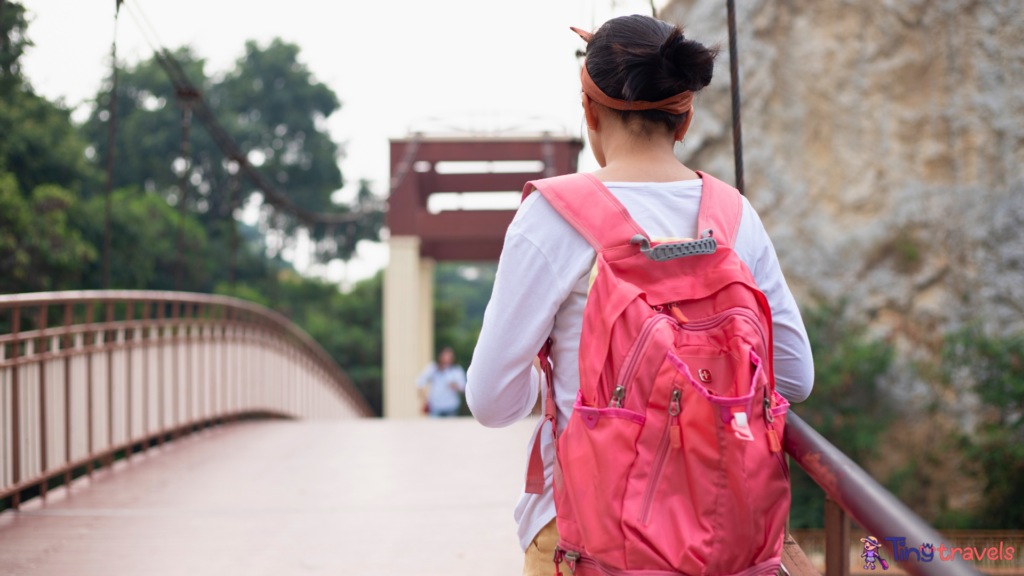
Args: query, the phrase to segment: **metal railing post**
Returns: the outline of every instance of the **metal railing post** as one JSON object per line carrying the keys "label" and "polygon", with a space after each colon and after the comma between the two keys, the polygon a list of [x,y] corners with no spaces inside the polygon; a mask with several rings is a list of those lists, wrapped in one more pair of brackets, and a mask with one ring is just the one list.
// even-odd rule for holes
{"label": "metal railing post", "polygon": [[[142,407],[140,424],[143,438],[147,438],[150,432],[149,419],[150,404],[149,393],[150,382],[149,373],[149,356],[153,333],[152,326],[147,330],[146,326],[151,318],[151,304],[148,300],[141,303],[140,318],[142,324],[139,333],[141,356],[141,368],[142,372],[141,387],[141,403]],[[150,441],[144,440],[141,447],[142,452],[148,450]]]}
{"label": "metal railing post", "polygon": [[[62,340],[65,353],[64,362],[64,420],[65,464],[70,465],[72,458],[71,412],[72,408],[71,397],[72,392],[71,385],[71,356],[69,352],[72,348],[71,326],[73,318],[73,306],[70,302],[65,304],[64,317],[64,335]],[[69,465],[64,474],[64,485],[69,488],[72,480],[72,471]]]}
{"label": "metal railing post", "polygon": [[826,565],[825,576],[850,576],[850,519],[840,505],[831,498],[826,495],[825,500],[825,557]]}
{"label": "metal railing post", "polygon": [[166,431],[165,382],[165,358],[163,341],[166,335],[166,328],[164,324],[166,309],[166,302],[158,302],[156,305],[156,312],[157,324],[155,337],[156,341],[155,346],[157,353],[157,427],[159,434],[157,441],[158,446],[163,444]]}
{"label": "metal railing post", "polygon": [[[12,412],[12,481],[15,486],[21,481],[20,446],[21,442],[20,409],[20,394],[18,376],[18,370],[19,366],[16,364],[12,366],[11,374],[12,394],[11,398]],[[11,334],[16,337],[12,342],[12,350],[11,359],[16,360],[20,357],[20,342],[17,336],[20,330],[20,307],[13,307],[11,313]],[[11,506],[14,510],[18,510],[20,506],[20,491],[13,493]]]}
{"label": "metal railing post", "polygon": [[116,341],[116,330],[111,329],[115,316],[115,307],[113,301],[108,300],[105,304],[106,308],[106,323],[103,340],[103,345],[106,349],[107,367],[107,446],[108,452],[104,460],[107,467],[112,467],[114,460],[113,450],[114,446],[114,404],[113,400],[114,392],[114,371],[113,352]]}
{"label": "metal railing post", "polygon": [[184,364],[185,371],[183,381],[185,400],[185,421],[190,431],[194,429],[193,398],[193,382],[192,375],[193,371],[192,336],[192,330],[194,326],[192,322],[195,310],[194,304],[184,303],[182,311],[182,321],[181,325],[184,332],[183,342],[185,359]]}
{"label": "metal railing post", "polygon": [[[47,446],[48,441],[47,426],[46,376],[46,360],[39,360],[39,419],[40,441],[40,471],[45,474],[48,459]],[[47,339],[44,333],[48,323],[47,314],[48,307],[44,304],[39,306],[37,325],[37,329],[40,333],[40,337],[36,341],[35,354],[45,358],[47,350]],[[39,485],[41,499],[45,500],[47,492],[47,481]]]}
{"label": "metal railing post", "polygon": [[172,350],[173,351],[172,360],[171,392],[172,412],[172,431],[171,436],[172,440],[177,439],[180,422],[179,415],[179,403],[180,361],[180,332],[181,326],[178,321],[179,315],[179,307],[184,305],[174,301],[171,306],[171,322],[170,326],[171,330]]}
{"label": "metal railing post", "polygon": [[126,411],[125,418],[125,461],[130,460],[132,452],[132,358],[137,330],[130,326],[134,315],[134,301],[125,301],[125,320],[126,326],[124,330],[125,356],[125,407]]}
{"label": "metal railing post", "polygon": [[85,319],[86,329],[83,339],[83,345],[85,349],[86,365],[86,416],[87,438],[87,452],[89,456],[87,464],[87,473],[91,478],[94,467],[94,421],[93,414],[94,410],[93,401],[93,366],[92,362],[96,339],[96,333],[92,328],[94,317],[94,302],[86,300],[85,305],[86,315]]}

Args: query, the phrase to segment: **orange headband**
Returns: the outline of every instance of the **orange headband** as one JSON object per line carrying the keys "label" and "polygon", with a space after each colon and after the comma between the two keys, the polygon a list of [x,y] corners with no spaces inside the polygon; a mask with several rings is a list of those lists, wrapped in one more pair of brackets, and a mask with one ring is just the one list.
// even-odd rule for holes
{"label": "orange headband", "polygon": [[[616,110],[630,111],[660,110],[676,115],[683,114],[691,110],[694,97],[693,91],[685,91],[668,98],[655,102],[640,101],[628,102],[624,100],[612,98],[606,95],[592,80],[587,69],[585,60],[581,72],[582,91],[593,100],[603,105]],[[592,35],[576,28],[570,28],[575,32],[585,41],[589,43]]]}

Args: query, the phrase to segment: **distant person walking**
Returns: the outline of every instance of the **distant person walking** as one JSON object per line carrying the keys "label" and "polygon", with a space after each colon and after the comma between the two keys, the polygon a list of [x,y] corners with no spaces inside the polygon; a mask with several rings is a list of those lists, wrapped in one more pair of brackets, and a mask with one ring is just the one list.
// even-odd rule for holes
{"label": "distant person walking", "polygon": [[462,367],[455,363],[455,355],[453,349],[448,346],[440,351],[436,362],[430,362],[417,378],[417,387],[420,391],[421,401],[425,402],[424,411],[429,413],[431,417],[445,417],[456,416],[461,405],[461,394],[466,388],[466,376]]}

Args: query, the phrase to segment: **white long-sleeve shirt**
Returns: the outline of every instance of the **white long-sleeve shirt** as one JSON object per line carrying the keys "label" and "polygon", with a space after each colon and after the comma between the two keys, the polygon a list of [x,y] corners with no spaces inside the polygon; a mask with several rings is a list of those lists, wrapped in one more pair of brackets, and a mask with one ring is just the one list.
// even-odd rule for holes
{"label": "white long-sleeve shirt", "polygon": [[[536,402],[540,385],[531,361],[549,336],[553,341],[551,358],[554,369],[554,388],[559,432],[567,426],[579,385],[578,354],[589,275],[596,257],[595,249],[535,191],[522,204],[507,231],[491,297],[468,374],[467,402],[477,420],[489,427],[505,427],[527,416]],[[806,399],[813,385],[813,364],[809,343],[799,310],[783,276],[774,248],[755,210],[743,198],[743,211],[734,250],[751,271],[758,288],[766,295],[773,315],[774,365],[777,390],[792,403]],[[701,179],[666,183],[604,183],[650,237],[698,238],[697,223],[701,194]],[[519,539],[524,552],[538,531],[555,516],[551,478],[553,457],[550,434],[542,434],[542,455],[545,465],[545,492],[539,495],[523,493],[515,510]]]}

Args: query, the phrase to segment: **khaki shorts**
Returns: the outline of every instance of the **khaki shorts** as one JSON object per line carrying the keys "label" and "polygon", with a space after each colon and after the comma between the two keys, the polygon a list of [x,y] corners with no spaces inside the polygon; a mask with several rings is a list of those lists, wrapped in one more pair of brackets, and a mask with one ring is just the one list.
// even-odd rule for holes
{"label": "khaki shorts", "polygon": [[559,535],[554,518],[538,533],[526,550],[523,576],[549,576],[555,572],[555,566],[553,560],[554,550],[559,540]]}

